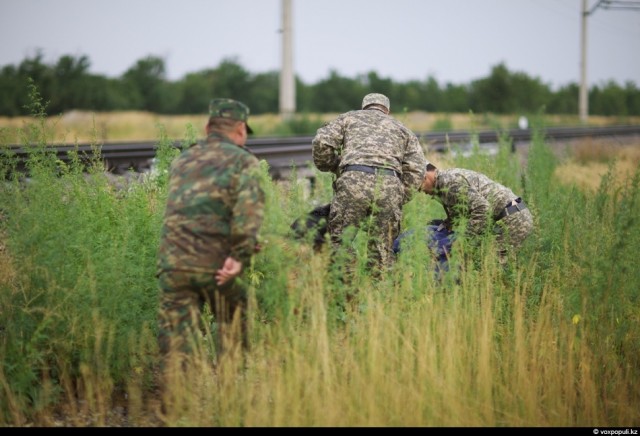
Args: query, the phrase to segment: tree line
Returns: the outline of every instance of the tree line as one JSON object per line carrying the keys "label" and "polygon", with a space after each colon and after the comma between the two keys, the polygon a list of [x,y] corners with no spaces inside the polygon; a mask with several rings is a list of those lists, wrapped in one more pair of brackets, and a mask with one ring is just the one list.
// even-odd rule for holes
{"label": "tree line", "polygon": [[[148,56],[139,60],[119,77],[112,78],[90,73],[90,59],[85,55],[76,56],[62,55],[56,63],[48,64],[43,61],[43,54],[39,52],[25,59],[18,65],[4,65],[0,71],[0,116],[28,115],[29,84],[34,83],[47,104],[47,110],[51,115],[73,110],[86,110],[99,112],[137,110],[161,114],[199,114],[204,112],[212,96],[235,98],[247,103],[254,114],[279,113],[279,71],[252,74],[233,58],[224,59],[217,67],[189,73],[177,81],[168,81],[164,59],[156,56]],[[549,84],[521,72],[511,72],[503,62],[492,67],[489,76],[464,84],[440,83],[430,75],[424,81],[416,80],[399,83],[379,75],[373,71],[350,79],[331,69],[327,77],[313,84],[306,84],[296,77],[296,107],[298,113],[315,113],[344,112],[358,107],[364,94],[372,91],[386,94],[394,104],[394,111],[419,111],[449,113],[486,113],[507,114],[544,112],[548,114],[578,114],[579,84],[571,83],[554,91]],[[589,111],[591,115],[614,116],[640,116],[640,90],[634,82],[628,82],[623,85],[611,81],[589,88]]]}

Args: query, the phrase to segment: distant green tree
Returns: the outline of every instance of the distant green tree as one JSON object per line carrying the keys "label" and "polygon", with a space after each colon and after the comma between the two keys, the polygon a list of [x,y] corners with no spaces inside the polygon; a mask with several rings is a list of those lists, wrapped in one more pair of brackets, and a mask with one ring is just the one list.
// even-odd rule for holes
{"label": "distant green tree", "polygon": [[[89,57],[64,55],[53,65],[44,63],[42,51],[37,51],[35,55],[26,58],[17,66],[8,65],[0,68],[0,115],[13,116],[29,114],[25,107],[28,100],[27,81],[32,80],[52,114],[77,109],[101,111],[128,110],[144,110],[157,113],[178,114],[193,114],[205,111],[210,99],[217,97],[234,98],[247,103],[254,114],[279,112],[279,71],[274,71],[252,75],[234,58],[224,59],[217,67],[187,74],[183,79],[173,82],[167,80],[164,60],[153,55],[139,60],[118,79],[89,73],[90,64]],[[433,77],[400,83],[384,77],[373,71],[351,78],[342,76],[335,70],[331,70],[326,78],[312,84],[306,84],[296,77],[296,110],[299,114],[343,112],[359,108],[363,95],[369,92],[382,92],[390,98],[393,112],[416,111],[451,113],[463,112],[507,114],[518,113],[533,113],[544,107],[547,114],[578,114],[578,84],[571,83],[555,91],[539,79],[520,72],[510,72],[503,62],[492,67],[490,75],[467,84],[440,83]],[[640,91],[635,83],[629,82],[622,86],[611,81],[589,89],[589,111],[590,115],[623,116],[640,115]]]}
{"label": "distant green tree", "polygon": [[90,62],[88,56],[82,56],[75,58],[69,55],[65,55],[60,57],[57,63],[53,68],[53,75],[54,79],[51,92],[52,92],[49,109],[51,113],[60,113],[70,109],[96,109],[93,105],[91,99],[92,89],[89,78],[89,74]]}
{"label": "distant green tree", "polygon": [[626,105],[628,109],[628,114],[632,116],[640,116],[640,88],[634,83],[629,81],[625,83]]}
{"label": "distant green tree", "polygon": [[429,105],[429,100],[433,97],[426,91],[423,83],[418,81],[410,81],[410,82],[398,84],[394,86],[393,94],[389,95],[392,107],[392,112],[397,112],[405,110],[409,111],[426,110]]}
{"label": "distant green tree", "polygon": [[628,115],[626,98],[624,89],[612,81],[610,81],[601,86],[596,86],[592,87],[589,93],[589,108],[591,113],[607,116],[617,115],[624,116]]}
{"label": "distant green tree", "polygon": [[96,75],[90,75],[86,77],[86,83],[85,88],[88,89],[86,97],[89,98],[86,109],[98,111],[112,111],[132,109],[131,95],[138,96],[138,94],[130,92],[130,85],[117,78],[108,78],[104,76]]}
{"label": "distant green tree", "polygon": [[386,95],[390,97],[394,97],[394,82],[389,78],[383,78],[379,76],[376,72],[372,71],[363,76],[356,78],[361,82],[363,87],[368,88],[368,91],[365,93],[374,92],[381,93]]}
{"label": "distant green tree", "polygon": [[552,92],[550,86],[544,83],[538,78],[532,78],[522,72],[511,73],[510,84],[511,100],[513,105],[510,109],[509,113],[535,113],[548,104],[552,96]]}
{"label": "distant green tree", "polygon": [[469,109],[477,113],[483,113],[490,112],[504,114],[530,112],[535,112],[549,103],[552,96],[550,86],[541,82],[540,78],[532,78],[525,73],[517,72],[513,73],[509,71],[504,63],[500,63],[492,68],[490,76],[472,82],[469,91]]}
{"label": "distant green tree", "polygon": [[573,83],[564,86],[550,96],[550,100],[547,106],[546,113],[553,114],[578,114],[578,108],[579,88],[577,84]]}
{"label": "distant green tree", "polygon": [[313,103],[312,104],[313,95],[313,91],[311,87],[307,85],[296,76],[296,107],[298,112],[304,112],[308,113],[312,111]]}
{"label": "distant green tree", "polygon": [[251,97],[248,101],[252,114],[277,113],[279,110],[279,74],[276,70],[272,72],[264,73],[253,76],[250,81],[250,93]]}
{"label": "distant green tree", "polygon": [[29,114],[29,110],[25,108],[29,101],[28,79],[32,79],[34,85],[38,90],[44,102],[48,105],[51,99],[53,92],[54,80],[52,68],[44,63],[42,51],[38,50],[33,57],[24,59],[18,67],[18,77],[21,84],[20,88],[21,92],[20,103],[21,115]]}
{"label": "distant green tree", "polygon": [[212,72],[212,88],[209,92],[209,98],[232,98],[244,102],[249,105],[252,103],[251,94],[251,74],[246,70],[233,58],[230,58],[222,61]]}
{"label": "distant green tree", "polygon": [[179,113],[190,114],[204,113],[211,97],[211,91],[213,87],[213,74],[211,70],[187,74],[183,79],[178,82],[178,94],[176,111]]}
{"label": "distant green tree", "polygon": [[443,92],[441,104],[435,112],[442,112],[451,113],[460,112],[465,113],[469,111],[470,105],[470,98],[469,85],[456,85],[451,83],[447,83]]}
{"label": "distant green tree", "polygon": [[137,61],[136,64],[125,72],[122,79],[126,86],[131,92],[131,104],[133,109],[138,109],[151,112],[164,113],[171,112],[171,104],[172,104],[166,79],[166,72],[164,60],[161,58],[153,56],[149,56]]}
{"label": "distant green tree", "polygon": [[320,81],[314,85],[311,86],[313,97],[310,103],[311,105],[309,112],[331,113],[336,112],[344,112],[360,108],[363,96],[370,89],[355,79],[350,79],[339,75],[337,71],[331,70],[328,78]]}
{"label": "distant green tree", "polygon": [[492,68],[491,73],[489,77],[473,81],[470,90],[470,109],[476,113],[492,112],[499,113],[509,113],[515,109],[515,105],[513,99],[513,86],[510,74],[504,63],[500,63]]}
{"label": "distant green tree", "polygon": [[431,112],[437,112],[438,108],[442,106],[443,97],[443,93],[438,82],[434,77],[430,76],[425,83],[423,88],[425,96],[424,97],[423,106],[424,110]]}
{"label": "distant green tree", "polygon": [[26,81],[18,74],[18,70],[15,66],[7,65],[0,70],[0,115],[9,116],[11,117],[21,115],[27,102],[23,99],[25,94],[22,90],[26,90]]}

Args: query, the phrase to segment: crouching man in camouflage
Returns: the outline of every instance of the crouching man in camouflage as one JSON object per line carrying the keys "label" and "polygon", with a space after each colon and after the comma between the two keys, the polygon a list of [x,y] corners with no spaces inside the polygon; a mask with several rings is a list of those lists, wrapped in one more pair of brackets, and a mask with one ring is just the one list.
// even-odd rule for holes
{"label": "crouching man in camouflage", "polygon": [[238,279],[257,249],[257,236],[263,220],[264,192],[260,185],[259,161],[245,146],[247,137],[252,131],[247,123],[249,108],[241,102],[229,99],[213,99],[210,104],[206,140],[192,145],[175,158],[171,165],[167,201],[158,254],[157,271],[161,296],[160,319],[158,343],[165,365],[168,355],[185,357],[193,353],[194,333],[200,332],[202,310],[205,304],[209,306],[217,324],[219,334],[214,339],[219,353],[248,346],[245,310],[247,299],[247,292]]}
{"label": "crouching man in camouflage", "polygon": [[428,162],[421,190],[426,193],[435,197],[443,206],[447,215],[446,225],[450,229],[461,218],[467,219],[466,236],[472,238],[480,236],[488,229],[492,229],[495,235],[500,263],[504,265],[509,257],[509,253],[513,253],[533,231],[534,227],[532,215],[525,202],[510,189],[490,179],[485,175],[471,170],[456,168],[443,170],[437,168],[432,164]]}

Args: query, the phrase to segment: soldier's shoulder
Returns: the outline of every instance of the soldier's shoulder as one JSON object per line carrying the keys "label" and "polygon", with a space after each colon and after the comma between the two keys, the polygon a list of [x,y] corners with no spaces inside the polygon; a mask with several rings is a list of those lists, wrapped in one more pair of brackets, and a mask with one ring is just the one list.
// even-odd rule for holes
{"label": "soldier's shoulder", "polygon": [[232,142],[228,140],[224,140],[220,142],[220,146],[223,148],[226,153],[233,154],[241,156],[248,155],[254,155],[253,151],[246,145],[239,145]]}
{"label": "soldier's shoulder", "polygon": [[339,122],[350,119],[363,116],[365,112],[366,111],[358,110],[354,110],[346,112],[345,112],[337,116],[334,121]]}
{"label": "soldier's shoulder", "polygon": [[456,169],[460,175],[464,177],[468,180],[480,181],[483,183],[497,183],[492,180],[486,175],[482,173],[473,170],[465,169]]}
{"label": "soldier's shoulder", "polygon": [[371,111],[359,110],[353,110],[345,112],[344,112],[339,115],[335,118],[335,121],[341,121],[347,119],[360,118],[364,117],[369,116]]}
{"label": "soldier's shoulder", "polygon": [[253,161],[258,162],[258,159],[252,150],[245,145],[244,146],[238,145],[226,139],[210,141],[207,142],[208,147],[203,148],[204,152],[202,153],[206,154],[208,161],[221,159],[223,155],[226,159],[237,162]]}
{"label": "soldier's shoulder", "polygon": [[245,165],[252,166],[256,166],[259,164],[259,160],[255,153],[251,149],[246,146],[236,146],[234,151],[238,160],[242,161]]}
{"label": "soldier's shoulder", "polygon": [[249,149],[245,149],[245,156],[244,154],[245,159],[244,159],[246,167],[254,167],[256,168],[260,166],[260,160],[256,154],[251,150]]}
{"label": "soldier's shoulder", "polygon": [[327,120],[323,122],[319,129],[322,129],[334,126],[335,125],[342,123],[346,116],[347,117],[348,117],[348,113],[344,113],[340,114],[334,118]]}
{"label": "soldier's shoulder", "polygon": [[453,183],[458,183],[464,180],[466,180],[468,175],[466,170],[461,168],[451,168],[449,169],[442,169],[438,170],[438,178],[443,182],[448,184]]}
{"label": "soldier's shoulder", "polygon": [[412,136],[417,138],[417,136],[414,131],[407,127],[403,122],[396,118],[389,115],[389,119],[391,123],[392,124],[398,129],[404,131],[407,135]]}
{"label": "soldier's shoulder", "polygon": [[442,173],[447,174],[453,176],[464,176],[468,177],[470,176],[474,176],[478,174],[475,171],[469,170],[465,168],[450,168],[448,169],[438,170]]}

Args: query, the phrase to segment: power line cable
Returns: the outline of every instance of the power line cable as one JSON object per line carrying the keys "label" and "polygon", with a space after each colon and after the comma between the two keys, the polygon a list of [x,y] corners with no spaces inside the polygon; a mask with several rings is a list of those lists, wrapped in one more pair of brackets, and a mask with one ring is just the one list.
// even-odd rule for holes
{"label": "power line cable", "polygon": [[595,12],[599,8],[610,10],[635,10],[640,11],[640,1],[626,0],[599,0],[585,15],[590,15]]}

